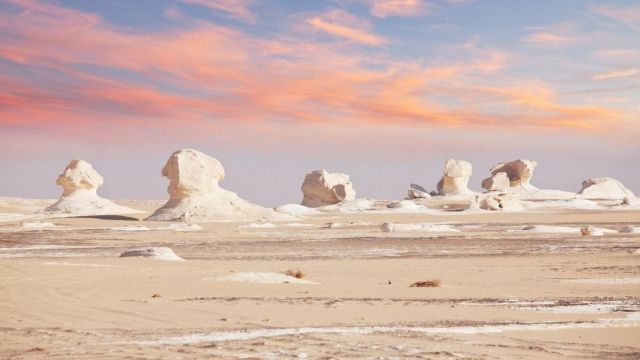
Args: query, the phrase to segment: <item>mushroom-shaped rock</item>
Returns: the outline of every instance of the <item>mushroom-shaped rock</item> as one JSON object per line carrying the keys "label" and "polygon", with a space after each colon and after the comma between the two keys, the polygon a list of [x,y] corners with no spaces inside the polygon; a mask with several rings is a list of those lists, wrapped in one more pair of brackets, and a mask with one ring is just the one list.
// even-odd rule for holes
{"label": "mushroom-shaped rock", "polygon": [[446,196],[451,195],[470,195],[474,193],[468,188],[469,179],[472,174],[472,166],[469,162],[461,160],[448,159],[445,164],[444,175],[438,183],[437,188],[438,195],[442,195]]}
{"label": "mushroom-shaped rock", "polygon": [[162,175],[168,178],[170,182],[168,189],[170,198],[164,206],[156,210],[147,220],[169,221],[174,220],[186,221],[197,220],[204,221],[227,220],[254,220],[267,219],[271,220],[290,216],[278,214],[272,209],[263,208],[240,198],[234,193],[219,187],[218,183],[225,175],[223,166],[215,159],[199,151],[190,149],[182,149],[173,153],[168,160],[162,170]]}
{"label": "mushroom-shaped rock", "polygon": [[582,188],[578,193],[579,198],[595,200],[623,200],[627,197],[627,202],[633,202],[636,197],[632,191],[628,189],[619,181],[610,177],[602,177],[598,178],[595,178],[583,181]]}
{"label": "mushroom-shaped rock", "polygon": [[427,190],[420,186],[416,184],[410,184],[410,185],[407,192],[407,199],[411,200],[416,199],[432,198],[430,194]]}
{"label": "mushroom-shaped rock", "polygon": [[487,190],[491,190],[499,184],[502,186],[502,181],[499,177],[503,178],[504,176],[499,173],[505,173],[509,180],[510,190],[516,192],[534,192],[538,190],[535,186],[531,185],[530,181],[533,175],[534,170],[537,166],[537,162],[532,160],[519,159],[513,161],[500,163],[491,168],[492,177],[483,180],[482,187]]}
{"label": "mushroom-shaped rock", "polygon": [[346,201],[354,200],[356,193],[350,180],[349,175],[338,173],[330,173],[323,169],[317,170],[307,174],[301,188],[303,195],[302,205],[309,207],[317,207],[336,204]]}
{"label": "mushroom-shaped rock", "polygon": [[141,211],[118,205],[109,200],[99,197],[96,190],[102,185],[104,181],[101,175],[94,170],[91,164],[83,160],[71,160],[63,172],[57,179],[56,183],[63,188],[63,193],[60,199],[52,205],[44,209],[44,214],[55,215],[84,216],[103,215],[113,215],[138,213]]}

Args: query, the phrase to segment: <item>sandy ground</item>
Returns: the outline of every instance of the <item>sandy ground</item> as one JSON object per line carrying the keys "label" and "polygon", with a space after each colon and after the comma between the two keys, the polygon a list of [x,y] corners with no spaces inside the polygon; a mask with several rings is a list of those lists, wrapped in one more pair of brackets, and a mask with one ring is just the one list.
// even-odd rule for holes
{"label": "sandy ground", "polygon": [[[152,358],[182,359],[210,358],[408,358],[450,359],[541,358],[640,358],[640,234],[616,233],[595,237],[564,233],[536,233],[520,231],[524,226],[541,224],[578,227],[589,224],[618,231],[628,225],[640,226],[640,211],[550,210],[545,212],[431,215],[389,214],[324,214],[267,227],[251,227],[247,222],[199,223],[201,230],[184,232],[163,228],[170,223],[138,221],[144,214],[131,218],[64,218],[0,222],[0,358],[104,358],[125,359]],[[309,283],[261,283],[223,280],[249,272],[280,273],[300,269]],[[167,246],[186,261],[165,261],[146,258],[119,258],[124,250],[142,246]],[[383,222],[448,224],[460,232],[442,233],[415,231],[383,233],[379,228]],[[0,210],[16,215],[39,204],[12,206],[8,199]],[[128,201],[119,204],[150,211],[157,203]],[[439,279],[440,287],[409,287],[413,282]],[[39,221],[48,222],[52,225],[21,225]]]}

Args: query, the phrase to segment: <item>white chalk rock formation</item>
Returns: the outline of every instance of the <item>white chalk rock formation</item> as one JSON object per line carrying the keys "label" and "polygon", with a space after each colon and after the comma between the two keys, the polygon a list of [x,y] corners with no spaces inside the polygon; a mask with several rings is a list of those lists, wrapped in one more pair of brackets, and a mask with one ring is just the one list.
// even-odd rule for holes
{"label": "white chalk rock formation", "polygon": [[578,193],[579,198],[595,200],[623,200],[627,197],[627,202],[633,202],[636,197],[632,191],[628,189],[619,181],[610,177],[602,177],[598,178],[595,178],[583,181],[582,188]]}
{"label": "white chalk rock formation", "polygon": [[63,172],[58,178],[56,183],[63,188],[63,193],[61,197],[57,202],[43,210],[44,214],[53,215],[80,216],[131,214],[142,212],[130,208],[118,205],[109,200],[100,197],[97,193],[97,189],[102,185],[104,181],[101,175],[96,172],[88,162],[81,160],[71,160]]}
{"label": "white chalk rock formation", "polygon": [[272,209],[264,208],[242,199],[232,192],[219,187],[218,182],[224,179],[225,173],[221,164],[215,159],[199,151],[190,149],[182,149],[173,153],[168,160],[162,170],[162,175],[170,180],[168,191],[170,198],[165,205],[155,211],[147,220],[166,221],[178,220],[185,221],[197,220],[202,221],[231,220],[258,220],[267,219],[271,220],[289,216],[277,213]]}
{"label": "white chalk rock formation", "polygon": [[[530,181],[533,175],[534,170],[537,166],[537,162],[532,160],[520,159],[508,162],[499,163],[490,169],[492,176],[482,181],[482,187],[487,190],[494,190],[505,191],[509,190],[513,192],[522,192],[526,193],[530,192],[534,192],[538,190],[535,186],[531,185]],[[509,188],[504,190],[504,179],[505,175],[509,181]]]}
{"label": "white chalk rock formation", "polygon": [[356,193],[350,180],[349,175],[338,173],[330,173],[323,169],[317,170],[307,174],[301,188],[303,195],[302,205],[309,207],[317,207],[336,204],[346,201],[354,200]]}
{"label": "white chalk rock formation", "polygon": [[517,194],[509,193],[503,193],[491,192],[487,194],[483,194],[479,199],[481,209],[495,211],[521,211],[526,209],[520,200]]}
{"label": "white chalk rock formation", "polygon": [[482,188],[486,189],[486,190],[490,191],[509,192],[511,185],[510,180],[506,172],[499,172],[489,178],[487,178],[482,181]]}
{"label": "white chalk rock formation", "polygon": [[167,247],[148,247],[146,248],[141,248],[128,250],[122,253],[119,257],[145,257],[160,260],[179,261],[183,261],[183,259],[175,254],[171,248]]}
{"label": "white chalk rock formation", "polygon": [[470,195],[474,193],[468,187],[469,178],[472,174],[472,166],[469,162],[461,160],[448,159],[445,164],[444,175],[438,183],[437,188],[438,195],[448,196],[463,195]]}
{"label": "white chalk rock formation", "polygon": [[407,198],[407,199],[411,200],[418,199],[432,198],[430,194],[427,190],[420,186],[416,184],[410,184],[408,191]]}

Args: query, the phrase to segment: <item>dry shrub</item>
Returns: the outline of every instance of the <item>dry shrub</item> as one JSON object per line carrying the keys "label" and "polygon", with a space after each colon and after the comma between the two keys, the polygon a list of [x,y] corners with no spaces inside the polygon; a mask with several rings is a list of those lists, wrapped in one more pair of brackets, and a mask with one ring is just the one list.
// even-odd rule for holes
{"label": "dry shrub", "polygon": [[439,287],[440,285],[440,281],[438,280],[428,280],[426,281],[419,281],[414,283],[409,286],[411,287]]}
{"label": "dry shrub", "polygon": [[306,276],[301,270],[297,269],[295,270],[289,269],[284,272],[285,275],[297,278],[297,279],[301,279],[305,277]]}

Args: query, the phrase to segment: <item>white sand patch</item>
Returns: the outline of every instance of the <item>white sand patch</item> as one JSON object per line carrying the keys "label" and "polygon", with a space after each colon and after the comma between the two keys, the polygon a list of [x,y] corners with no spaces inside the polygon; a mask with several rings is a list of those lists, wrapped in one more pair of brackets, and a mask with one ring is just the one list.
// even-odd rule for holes
{"label": "white sand patch", "polygon": [[266,222],[268,223],[251,223],[247,225],[239,226],[239,228],[252,228],[256,229],[273,228],[277,228],[277,225],[270,223]]}
{"label": "white sand patch", "polygon": [[285,224],[282,226],[289,227],[314,227],[316,226],[312,224],[300,223],[287,223],[289,224]]}
{"label": "white sand patch", "polygon": [[532,225],[530,226],[526,226],[520,229],[515,230],[511,229],[507,230],[509,232],[517,232],[542,233],[556,233],[577,234],[581,234],[580,228],[574,227],[561,226],[539,225]]}
{"label": "white sand patch", "polygon": [[533,307],[519,307],[518,309],[549,313],[558,314],[591,314],[612,313],[623,309],[620,304],[586,304],[584,305],[551,306]]}
{"label": "white sand patch", "polygon": [[0,252],[12,252],[21,251],[42,250],[61,249],[65,249],[70,247],[63,245],[46,245],[42,244],[44,245],[33,245],[17,247],[12,247],[0,248]]}
{"label": "white sand patch", "polygon": [[143,341],[137,341],[132,343],[148,346],[191,344],[206,342],[218,342],[244,340],[250,340],[259,338],[283,336],[315,334],[343,334],[366,335],[384,333],[415,333],[429,335],[436,335],[440,334],[453,335],[486,334],[516,331],[550,331],[576,329],[584,329],[639,326],[640,322],[640,313],[632,313],[623,318],[608,318],[587,322],[545,322],[518,324],[513,323],[507,324],[476,326],[428,327],[389,326],[327,327],[276,328],[257,329],[253,330],[223,331],[204,334],[196,334]]}
{"label": "white sand patch", "polygon": [[143,257],[150,258],[158,260],[179,261],[185,260],[175,254],[171,248],[165,247],[149,247],[145,248],[141,248],[128,250],[122,253],[119,257]]}
{"label": "white sand patch", "polygon": [[200,225],[196,224],[186,223],[177,223],[175,224],[170,224],[166,226],[158,228],[158,230],[171,230],[177,232],[184,232],[199,231],[203,229]]}
{"label": "white sand patch", "polygon": [[442,213],[438,210],[431,209],[423,205],[416,204],[413,200],[404,200],[402,201],[392,202],[388,203],[384,209],[377,211],[383,213],[396,213],[419,214],[437,214]]}
{"label": "white sand patch", "polygon": [[292,215],[308,215],[321,214],[318,210],[301,205],[297,204],[287,204],[275,208],[275,211]]}
{"label": "white sand patch", "polygon": [[458,233],[461,230],[456,229],[450,225],[443,224],[423,223],[410,224],[392,223],[385,223],[380,226],[382,232],[394,232],[411,231],[428,232],[439,233],[454,232]]}
{"label": "white sand patch", "polygon": [[579,209],[586,210],[599,209],[598,204],[593,201],[584,199],[570,199],[566,200],[556,200],[534,201],[524,201],[523,203],[527,209],[555,208],[564,209]]}
{"label": "white sand patch", "polygon": [[375,201],[368,199],[357,199],[350,201],[345,201],[339,204],[320,207],[320,210],[330,211],[334,211],[336,210],[341,213],[357,213],[375,210]]}
{"label": "white sand patch", "polygon": [[590,278],[576,279],[569,279],[563,280],[564,282],[577,283],[599,284],[606,285],[621,285],[636,284],[640,284],[640,277],[630,277],[628,278],[594,278],[588,279]]}
{"label": "white sand patch", "polygon": [[256,283],[273,284],[280,283],[305,284],[318,284],[318,283],[289,276],[284,274],[269,272],[241,272],[218,277],[214,280],[219,281],[245,282]]}
{"label": "white sand patch", "polygon": [[116,267],[116,265],[102,264],[82,263],[78,263],[58,262],[44,262],[46,263],[42,263],[42,265],[65,266],[69,266],[88,267]]}
{"label": "white sand patch", "polygon": [[18,213],[0,213],[0,222],[5,222],[16,221],[25,220],[33,217],[33,215],[22,214]]}
{"label": "white sand patch", "polygon": [[56,227],[56,225],[50,222],[25,222],[21,224],[21,227],[27,229],[40,229],[51,228]]}
{"label": "white sand patch", "polygon": [[147,231],[151,230],[148,227],[144,226],[124,226],[120,227],[111,227],[107,229],[113,231],[132,232]]}

